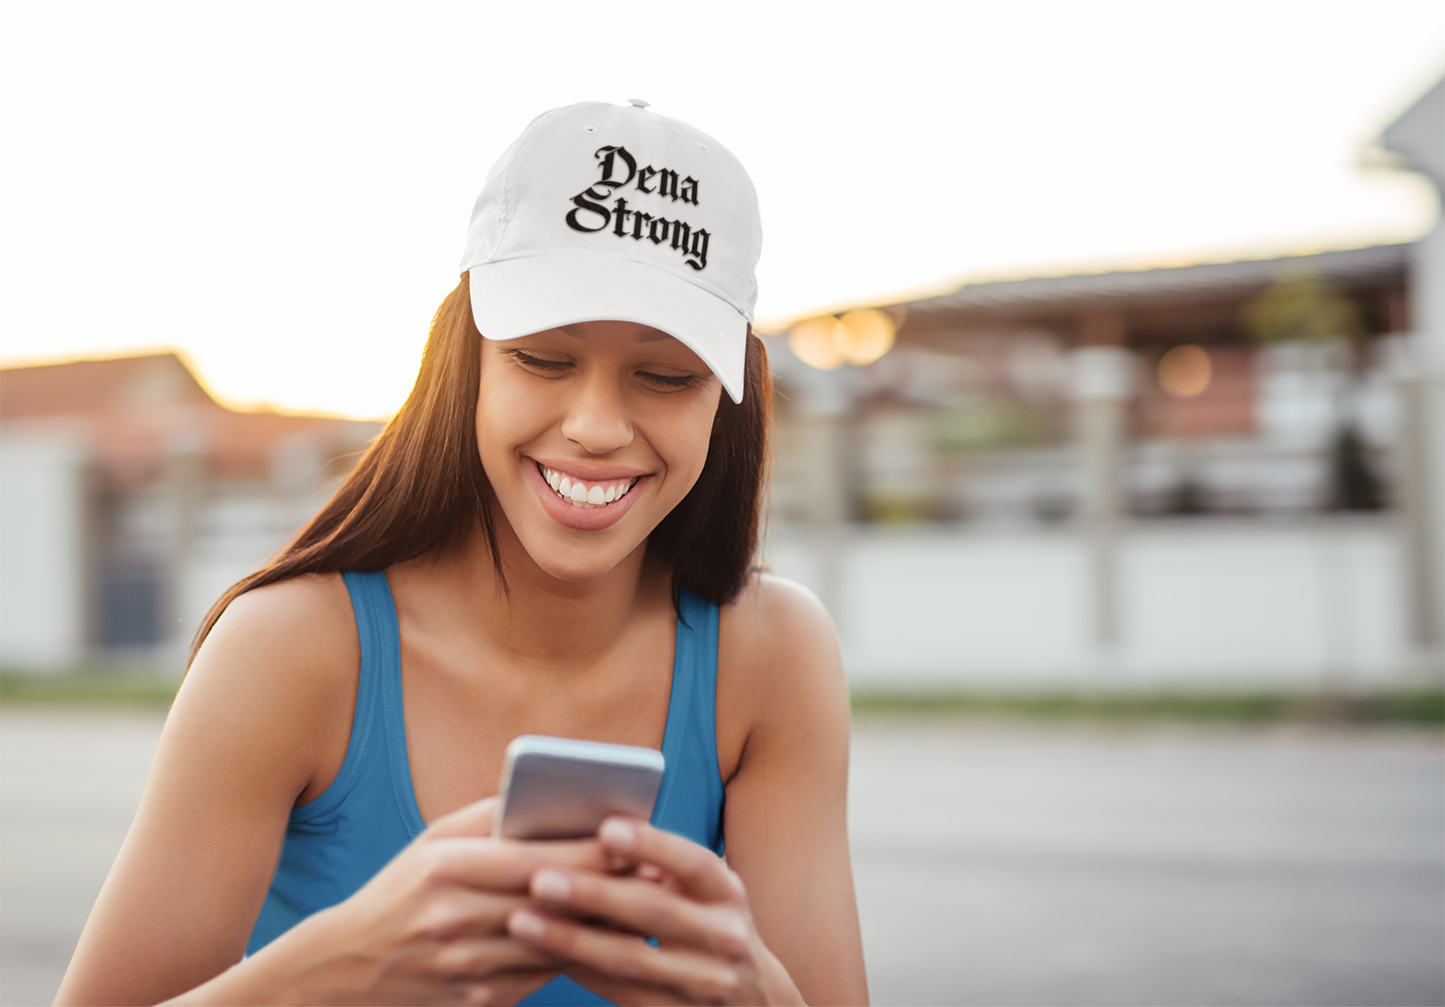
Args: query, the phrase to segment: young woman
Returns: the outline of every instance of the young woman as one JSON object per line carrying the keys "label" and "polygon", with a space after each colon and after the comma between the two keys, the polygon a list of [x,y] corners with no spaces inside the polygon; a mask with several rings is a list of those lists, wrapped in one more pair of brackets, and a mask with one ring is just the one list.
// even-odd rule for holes
{"label": "young woman", "polygon": [[[859,1003],[867,998],[846,836],[847,698],[833,625],[809,593],[754,570],[771,392],[763,346],[750,330],[760,232],[752,183],[717,141],[634,103],[570,105],[537,118],[491,171],[473,214],[460,283],[436,313],[413,394],[336,495],[274,560],[227,592],[207,618],[166,726],[141,808],[79,943],[58,1002],[331,1003]],[[667,769],[652,822],[610,818],[592,840],[531,842],[493,838],[492,819],[505,745],[526,732],[661,748]]]}

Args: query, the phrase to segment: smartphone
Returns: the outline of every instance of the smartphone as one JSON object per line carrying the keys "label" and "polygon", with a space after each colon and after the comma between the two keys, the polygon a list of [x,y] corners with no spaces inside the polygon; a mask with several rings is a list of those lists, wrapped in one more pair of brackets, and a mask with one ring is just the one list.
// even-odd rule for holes
{"label": "smartphone", "polygon": [[562,839],[594,836],[603,820],[611,814],[626,814],[645,820],[650,819],[664,773],[663,753],[649,748],[537,735],[518,736],[507,747],[501,782],[501,800],[495,831],[500,836],[528,839]]}

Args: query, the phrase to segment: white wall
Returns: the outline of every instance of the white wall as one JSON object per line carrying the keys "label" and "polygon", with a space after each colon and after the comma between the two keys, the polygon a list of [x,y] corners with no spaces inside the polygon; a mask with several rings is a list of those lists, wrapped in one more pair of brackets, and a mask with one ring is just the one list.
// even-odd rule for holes
{"label": "white wall", "polygon": [[179,665],[202,618],[223,592],[243,577],[257,570],[327,500],[333,487],[314,488],[314,472],[309,469],[303,473],[313,475],[311,482],[300,481],[300,489],[289,491],[284,484],[259,483],[246,487],[233,486],[229,494],[209,500],[197,516],[197,533],[177,574],[174,633],[168,644]]}
{"label": "white wall", "polygon": [[61,433],[7,433],[0,435],[0,667],[38,671],[57,669],[82,658],[85,638],[85,456],[80,442]]}
{"label": "white wall", "polygon": [[796,579],[836,602],[836,616],[851,682],[861,687],[976,686],[996,688],[1356,688],[1423,681],[1405,642],[1403,584],[1397,535],[1391,518],[1310,517],[1292,523],[1268,524],[1199,519],[1126,524],[1120,544],[1121,642],[1113,651],[1097,650],[1088,633],[1088,578],[1083,538],[1071,528],[849,529],[837,540],[839,583],[829,588],[806,528],[773,526],[768,557],[773,572]]}

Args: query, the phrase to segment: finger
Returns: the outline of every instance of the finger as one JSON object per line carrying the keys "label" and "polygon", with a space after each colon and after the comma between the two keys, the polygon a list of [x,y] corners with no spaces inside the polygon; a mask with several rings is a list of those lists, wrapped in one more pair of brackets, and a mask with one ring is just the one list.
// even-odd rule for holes
{"label": "finger", "polygon": [[478,891],[453,885],[448,890],[435,894],[413,919],[412,932],[415,937],[439,944],[492,937],[504,934],[507,914],[531,901],[524,893],[507,894],[494,891]]}
{"label": "finger", "polygon": [[671,1007],[679,1002],[678,993],[659,987],[622,979],[574,962],[568,964],[564,972],[569,978],[607,1000],[616,1003],[625,1003],[639,1007]]}
{"label": "finger", "polygon": [[486,977],[455,981],[444,987],[453,994],[437,999],[437,986],[430,985],[413,998],[396,1002],[419,1003],[452,1003],[482,1005],[503,1004],[515,1004],[531,995],[562,972],[560,968],[555,967],[542,970],[510,970],[495,972]]}
{"label": "finger", "polygon": [[742,893],[741,884],[720,858],[701,845],[630,818],[615,816],[606,820],[599,829],[598,838],[609,855],[630,855],[639,861],[656,865],[674,877],[685,890],[706,901],[725,901],[738,899]]}
{"label": "finger", "polygon": [[740,960],[747,952],[748,926],[735,906],[702,904],[645,880],[612,878],[603,875],[566,872],[546,868],[533,876],[530,892],[545,907],[579,917],[602,919],[625,931],[656,936],[666,941],[680,942],[730,960]]}
{"label": "finger", "polygon": [[475,802],[447,815],[440,817],[430,825],[427,831],[436,836],[491,836],[499,798],[494,795]]}
{"label": "finger", "polygon": [[741,971],[731,964],[690,950],[653,947],[638,937],[602,930],[527,909],[518,909],[508,917],[508,931],[519,941],[544,948],[569,960],[613,977],[663,987],[681,992],[686,1000],[720,1003],[732,1000],[738,989]]}
{"label": "finger", "polygon": [[541,947],[523,944],[507,936],[500,936],[448,942],[438,949],[430,966],[439,979],[454,982],[466,982],[484,980],[500,971],[560,971],[564,960]]}
{"label": "finger", "polygon": [[558,867],[578,870],[605,871],[605,856],[596,840],[533,842],[486,839],[457,836],[436,839],[430,842],[424,854],[431,861],[426,869],[428,877],[441,884],[459,884],[478,889],[499,891],[526,892],[532,874],[543,867]]}

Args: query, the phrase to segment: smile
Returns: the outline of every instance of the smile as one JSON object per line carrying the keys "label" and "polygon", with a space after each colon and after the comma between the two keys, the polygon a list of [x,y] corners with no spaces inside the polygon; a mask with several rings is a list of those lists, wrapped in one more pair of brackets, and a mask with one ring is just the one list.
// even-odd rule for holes
{"label": "smile", "polygon": [[535,463],[542,477],[560,499],[579,509],[591,509],[608,506],[622,499],[639,482],[637,477],[625,479],[587,483],[547,467],[539,463]]}

